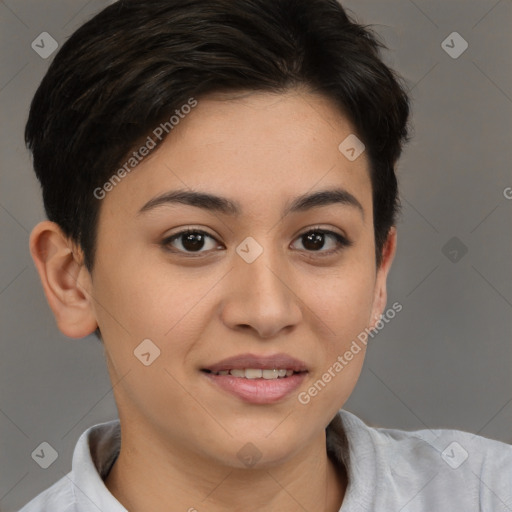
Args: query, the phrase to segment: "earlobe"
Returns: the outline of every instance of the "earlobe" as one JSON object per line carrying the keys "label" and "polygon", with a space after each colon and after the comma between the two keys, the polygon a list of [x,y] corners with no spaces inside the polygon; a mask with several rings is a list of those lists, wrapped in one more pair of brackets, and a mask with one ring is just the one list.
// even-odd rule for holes
{"label": "earlobe", "polygon": [[32,257],[40,277],[47,301],[54,314],[60,331],[65,335],[72,338],[82,338],[92,333],[97,328],[97,323],[92,306],[92,285],[89,273],[82,262],[78,260],[77,250],[55,222],[43,221],[35,226],[31,233],[29,244]]}
{"label": "earlobe", "polygon": [[396,227],[392,226],[389,231],[388,236],[383,248],[381,264],[377,271],[377,274],[374,293],[374,297],[370,320],[370,328],[374,328],[384,311],[387,301],[387,277],[396,253],[397,237]]}

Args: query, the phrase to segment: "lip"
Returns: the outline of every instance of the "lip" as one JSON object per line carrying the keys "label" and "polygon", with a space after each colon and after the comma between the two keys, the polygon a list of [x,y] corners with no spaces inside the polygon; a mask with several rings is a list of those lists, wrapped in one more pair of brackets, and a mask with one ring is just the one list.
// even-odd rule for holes
{"label": "lip", "polygon": [[306,363],[289,355],[284,353],[280,353],[264,356],[260,356],[250,353],[246,353],[224,359],[216,363],[203,368],[203,370],[208,370],[212,372],[218,372],[223,370],[242,369],[283,369],[292,370],[298,372],[305,372],[309,370]]}
{"label": "lip", "polygon": [[296,373],[288,377],[268,380],[262,378],[252,379],[248,379],[241,377],[235,377],[231,375],[218,375],[211,373],[202,372],[205,377],[213,384],[224,391],[241,399],[246,402],[254,404],[271,404],[282,400],[292,393],[299,387],[306,377],[308,372]]}
{"label": "lip", "polygon": [[[259,356],[252,354],[244,354],[224,359],[203,369],[201,373],[216,387],[249,403],[258,404],[270,404],[283,400],[300,386],[308,374],[308,368],[304,362],[283,353],[264,356]],[[218,375],[210,372],[218,372],[223,370],[242,369],[285,369],[299,372],[287,377],[267,380],[263,378],[251,379],[229,375]]]}

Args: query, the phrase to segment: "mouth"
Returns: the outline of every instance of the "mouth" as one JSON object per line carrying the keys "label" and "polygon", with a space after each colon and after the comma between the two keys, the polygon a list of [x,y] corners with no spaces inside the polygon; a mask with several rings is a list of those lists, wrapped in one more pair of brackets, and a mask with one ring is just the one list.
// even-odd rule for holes
{"label": "mouth", "polygon": [[306,371],[296,371],[289,369],[275,369],[277,368],[269,369],[246,368],[244,369],[239,369],[221,370],[216,372],[206,369],[202,370],[204,372],[219,376],[223,376],[230,375],[238,378],[253,379],[261,379],[270,380],[283,379],[299,373],[306,373]]}
{"label": "mouth", "polygon": [[305,363],[286,354],[277,354],[269,356],[259,356],[252,354],[244,354],[222,360],[201,370],[211,384],[216,389],[247,402],[255,404],[268,404],[280,401],[288,396],[302,384],[309,371]]}
{"label": "mouth", "polygon": [[217,375],[230,375],[241,378],[254,379],[262,378],[270,380],[274,379],[291,377],[294,373],[300,373],[307,372],[308,368],[304,362],[287,354],[281,353],[263,356],[247,353],[249,354],[242,354],[224,359],[216,363],[202,369],[202,371],[211,373]]}

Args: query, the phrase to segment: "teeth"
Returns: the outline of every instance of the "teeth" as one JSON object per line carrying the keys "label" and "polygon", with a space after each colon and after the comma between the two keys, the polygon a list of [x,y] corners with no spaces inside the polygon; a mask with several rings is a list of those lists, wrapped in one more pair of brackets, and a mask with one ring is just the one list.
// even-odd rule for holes
{"label": "teeth", "polygon": [[293,370],[281,369],[234,369],[230,370],[225,370],[214,372],[217,375],[230,375],[241,378],[254,379],[262,378],[268,380],[272,380],[291,376],[294,372]]}
{"label": "teeth", "polygon": [[245,369],[245,378],[250,379],[252,379],[261,378],[263,374],[263,370],[261,369]]}

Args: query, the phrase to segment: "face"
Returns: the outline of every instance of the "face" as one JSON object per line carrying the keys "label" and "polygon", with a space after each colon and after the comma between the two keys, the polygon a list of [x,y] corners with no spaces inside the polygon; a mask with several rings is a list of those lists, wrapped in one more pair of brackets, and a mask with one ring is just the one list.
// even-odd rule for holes
{"label": "face", "polygon": [[[366,153],[351,162],[337,147],[355,130],[327,99],[300,91],[284,94],[252,93],[234,98],[217,96],[199,100],[197,106],[175,127],[170,137],[107,194],[101,203],[95,265],[90,281],[91,307],[102,333],[121,423],[131,430],[150,435],[176,450],[235,466],[243,466],[240,449],[257,451],[261,465],[284,461],[319,436],[353,390],[363,365],[365,345],[361,342],[356,353],[353,342],[384,308],[386,270],[375,265],[371,184]],[[164,200],[162,196],[177,191],[218,196],[223,201]],[[274,380],[246,378],[275,376],[272,368],[300,372]],[[306,196],[333,191],[312,201],[304,201]],[[343,357],[350,350],[353,358]]]}

